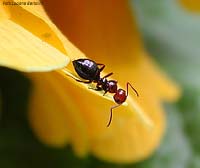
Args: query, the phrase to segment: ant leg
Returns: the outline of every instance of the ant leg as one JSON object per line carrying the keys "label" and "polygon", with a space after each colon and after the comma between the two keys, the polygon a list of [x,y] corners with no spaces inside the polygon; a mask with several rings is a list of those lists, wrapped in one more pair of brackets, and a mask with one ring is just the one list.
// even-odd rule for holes
{"label": "ant leg", "polygon": [[74,77],[70,75],[66,75],[72,78],[78,82],[86,83],[87,84],[93,82],[91,80],[85,81],[83,81]]}
{"label": "ant leg", "polygon": [[[97,84],[95,89],[93,88],[89,88],[97,91],[100,91],[105,90],[100,86],[102,85]],[[105,91],[103,95],[104,96],[108,91]]]}
{"label": "ant leg", "polygon": [[[105,67],[105,65],[103,64],[97,63],[97,65],[101,65],[103,66],[99,69],[100,73]],[[104,78],[106,78],[112,75],[113,73],[112,72],[108,74],[103,77]]]}
{"label": "ant leg", "polygon": [[105,67],[105,65],[100,63],[97,63],[97,65],[101,65],[102,67],[98,70],[101,72]]}
{"label": "ant leg", "polygon": [[90,81],[83,81],[78,79],[74,79],[78,82],[79,82],[87,84],[91,83],[93,81],[88,80]]}
{"label": "ant leg", "polygon": [[112,75],[114,73],[112,72],[108,74],[103,77],[104,78],[106,78]]}
{"label": "ant leg", "polygon": [[112,119],[112,110],[120,106],[122,104],[118,104],[116,105],[111,107],[110,110],[110,118],[108,123],[107,126],[108,128],[110,126]]}
{"label": "ant leg", "polygon": [[128,86],[130,86],[136,94],[138,98],[139,96],[139,95],[136,89],[128,82],[127,83],[127,97],[128,95]]}
{"label": "ant leg", "polygon": [[103,95],[104,97],[105,95],[108,91],[105,91]]}
{"label": "ant leg", "polygon": [[96,85],[96,88],[90,87],[88,88],[91,89],[92,89],[96,91],[99,91],[104,90],[98,85]]}

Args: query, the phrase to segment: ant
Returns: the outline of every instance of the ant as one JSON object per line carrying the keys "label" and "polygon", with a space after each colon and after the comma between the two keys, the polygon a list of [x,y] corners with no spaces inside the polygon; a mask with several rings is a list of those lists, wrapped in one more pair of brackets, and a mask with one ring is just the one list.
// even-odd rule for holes
{"label": "ant", "polygon": [[138,97],[139,95],[135,88],[128,82],[127,81],[126,87],[126,91],[122,89],[118,89],[117,82],[116,80],[107,80],[107,78],[113,74],[112,72],[108,74],[101,78],[100,75],[101,71],[105,68],[105,65],[100,63],[96,63],[95,61],[88,59],[78,59],[73,61],[73,65],[75,70],[79,76],[88,81],[84,81],[77,79],[74,78],[76,81],[84,83],[93,83],[91,82],[97,83],[96,86],[95,90],[99,91],[102,90],[104,91],[104,96],[107,92],[112,93],[114,93],[114,97],[113,95],[114,101],[118,104],[116,105],[111,107],[110,110],[110,118],[108,123],[107,126],[108,127],[110,126],[112,119],[112,110],[118,107],[124,102],[126,101],[128,94],[128,86],[130,86],[136,94]]}

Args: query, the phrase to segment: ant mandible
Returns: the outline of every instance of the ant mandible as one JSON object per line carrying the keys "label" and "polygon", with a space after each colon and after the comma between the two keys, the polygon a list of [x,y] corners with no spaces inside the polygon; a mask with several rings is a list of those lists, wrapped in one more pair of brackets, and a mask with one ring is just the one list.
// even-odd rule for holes
{"label": "ant mandible", "polygon": [[115,102],[118,104],[116,105],[111,107],[110,110],[110,118],[108,123],[107,126],[108,127],[110,126],[112,119],[112,110],[118,107],[124,102],[126,101],[128,94],[128,86],[130,86],[136,94],[138,97],[139,95],[135,88],[128,82],[127,81],[126,87],[126,91],[122,89],[118,89],[117,82],[116,80],[107,80],[107,78],[113,74],[112,72],[108,74],[101,78],[100,75],[101,71],[105,68],[105,65],[104,64],[96,63],[95,61],[88,59],[78,59],[73,61],[73,65],[75,70],[79,76],[88,81],[84,81],[74,78],[76,81],[86,83],[93,83],[91,82],[97,83],[96,86],[95,90],[99,90],[97,91],[103,90],[104,92],[104,96],[107,92],[111,93],[115,93],[113,97]]}

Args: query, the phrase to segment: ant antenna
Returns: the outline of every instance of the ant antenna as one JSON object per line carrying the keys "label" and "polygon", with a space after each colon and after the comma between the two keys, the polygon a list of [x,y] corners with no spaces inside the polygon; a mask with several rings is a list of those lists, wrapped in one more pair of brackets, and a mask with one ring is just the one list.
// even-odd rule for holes
{"label": "ant antenna", "polygon": [[119,105],[112,106],[110,109],[110,118],[108,123],[107,126],[108,128],[110,126],[112,119],[113,114],[112,116],[112,110],[120,106],[122,104],[117,104]]}
{"label": "ant antenna", "polygon": [[137,91],[131,84],[132,83],[127,82],[127,97],[128,95],[128,86],[130,86],[136,94],[138,98],[139,96],[139,95]]}

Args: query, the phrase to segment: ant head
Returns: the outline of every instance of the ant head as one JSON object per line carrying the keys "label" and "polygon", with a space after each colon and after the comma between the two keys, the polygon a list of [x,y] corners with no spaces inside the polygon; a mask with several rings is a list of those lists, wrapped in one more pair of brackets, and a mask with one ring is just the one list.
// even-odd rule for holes
{"label": "ant head", "polygon": [[113,97],[115,101],[117,104],[121,104],[126,101],[127,95],[126,96],[126,91],[122,89],[118,89],[114,96]]}
{"label": "ant head", "polygon": [[116,93],[117,91],[117,81],[113,80],[109,80],[108,82],[107,80],[107,89],[109,93]]}

